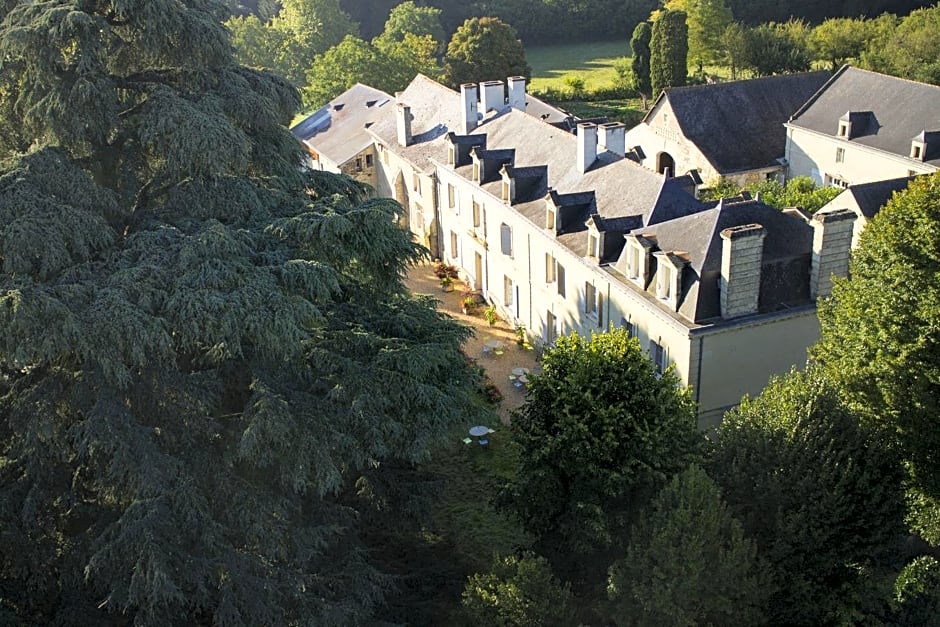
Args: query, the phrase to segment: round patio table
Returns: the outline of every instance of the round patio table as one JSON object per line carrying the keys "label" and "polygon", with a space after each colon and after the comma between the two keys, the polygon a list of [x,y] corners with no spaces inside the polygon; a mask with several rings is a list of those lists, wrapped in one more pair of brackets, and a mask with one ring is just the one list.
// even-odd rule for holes
{"label": "round patio table", "polygon": [[475,426],[469,429],[469,434],[474,437],[482,437],[489,434],[489,428],[485,426]]}
{"label": "round patio table", "polygon": [[511,373],[517,377],[527,375],[530,369],[522,367],[517,367],[512,369]]}

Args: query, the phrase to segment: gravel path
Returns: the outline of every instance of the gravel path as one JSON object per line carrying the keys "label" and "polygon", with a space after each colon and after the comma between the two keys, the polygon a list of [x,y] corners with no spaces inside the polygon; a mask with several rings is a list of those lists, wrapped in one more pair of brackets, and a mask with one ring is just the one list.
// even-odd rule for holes
{"label": "gravel path", "polygon": [[[509,377],[514,368],[536,368],[535,351],[517,347],[514,329],[505,320],[500,320],[491,328],[482,315],[482,306],[475,315],[464,315],[461,311],[461,294],[464,284],[458,280],[454,282],[453,291],[443,292],[429,262],[412,267],[409,273],[406,283],[413,293],[433,295],[438,301],[438,309],[474,329],[474,334],[464,345],[464,351],[468,356],[476,359],[500,390],[504,398],[499,407],[499,415],[503,424],[508,424],[511,410],[521,406],[525,397],[525,388],[519,389],[512,385]],[[484,344],[491,340],[501,340],[507,345],[502,355],[483,355]]]}

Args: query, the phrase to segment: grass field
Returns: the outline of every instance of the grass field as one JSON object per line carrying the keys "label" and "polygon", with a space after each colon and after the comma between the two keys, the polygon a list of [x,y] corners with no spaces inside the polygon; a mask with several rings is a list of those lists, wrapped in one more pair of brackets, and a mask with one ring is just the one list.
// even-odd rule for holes
{"label": "grass field", "polygon": [[615,82],[616,74],[614,64],[617,59],[630,54],[629,41],[606,41],[526,48],[526,58],[532,69],[532,79],[529,88],[535,91],[551,87],[564,88],[564,76],[573,75],[583,79],[587,90],[609,87]]}

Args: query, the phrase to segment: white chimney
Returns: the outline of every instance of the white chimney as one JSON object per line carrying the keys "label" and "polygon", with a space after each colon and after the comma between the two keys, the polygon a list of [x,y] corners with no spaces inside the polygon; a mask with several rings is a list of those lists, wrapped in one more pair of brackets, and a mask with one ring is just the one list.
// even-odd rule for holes
{"label": "white chimney", "polygon": [[817,212],[811,220],[814,231],[810,280],[810,297],[814,299],[831,296],[832,291],[832,276],[844,277],[848,275],[849,260],[853,235],[854,225],[857,215],[849,209],[841,209],[829,212]]}
{"label": "white chimney", "polygon": [[617,122],[615,123],[608,123],[600,125],[598,137],[598,151],[604,149],[621,157],[625,157],[625,140],[626,126],[622,123]]}
{"label": "white chimney", "polygon": [[596,160],[597,152],[597,125],[593,123],[579,123],[577,127],[577,164],[581,173],[585,173]]}
{"label": "white chimney", "polygon": [[463,106],[462,117],[463,135],[469,134],[476,128],[478,119],[478,89],[476,84],[470,83],[461,84],[461,93]]}
{"label": "white chimney", "polygon": [[722,258],[720,280],[720,308],[722,318],[732,318],[758,312],[760,290],[763,243],[767,232],[760,224],[748,224],[723,230],[720,234],[722,241]]}
{"label": "white chimney", "polygon": [[483,95],[482,97],[484,114],[492,110],[501,111],[505,105],[504,89],[504,85],[502,81],[486,81],[481,84]]}
{"label": "white chimney", "polygon": [[399,102],[396,110],[397,134],[398,142],[400,146],[408,146],[412,141],[412,134],[411,125],[412,117],[409,106]]}
{"label": "white chimney", "polygon": [[508,103],[511,108],[525,112],[526,108],[526,78],[523,76],[512,76],[507,79],[508,85]]}

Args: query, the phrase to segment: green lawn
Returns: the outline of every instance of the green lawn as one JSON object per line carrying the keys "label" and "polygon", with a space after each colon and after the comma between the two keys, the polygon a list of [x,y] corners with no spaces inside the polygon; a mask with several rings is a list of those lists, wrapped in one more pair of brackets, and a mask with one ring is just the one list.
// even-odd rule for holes
{"label": "green lawn", "polygon": [[532,80],[529,87],[535,91],[549,87],[563,88],[565,75],[575,75],[583,79],[588,90],[612,86],[616,78],[614,63],[619,57],[630,56],[629,41],[607,41],[526,48],[526,58],[532,69]]}

